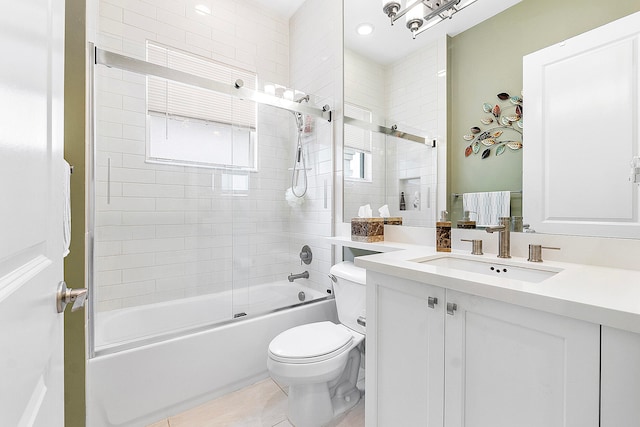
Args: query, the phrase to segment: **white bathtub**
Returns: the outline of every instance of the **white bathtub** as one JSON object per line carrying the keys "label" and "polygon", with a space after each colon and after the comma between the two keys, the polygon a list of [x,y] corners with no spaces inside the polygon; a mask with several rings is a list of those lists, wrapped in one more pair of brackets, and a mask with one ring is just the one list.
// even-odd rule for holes
{"label": "white bathtub", "polygon": [[[299,304],[298,292],[305,292],[307,302],[314,297],[326,296],[308,288],[286,282],[253,287],[246,296],[247,305],[238,307],[233,312],[246,312],[248,316],[217,326],[202,326],[216,321],[213,306],[217,304],[227,308],[225,320],[232,315],[225,301],[217,301],[215,296],[199,297],[117,311],[101,319],[96,325],[101,329],[96,332],[96,343],[102,346],[103,352],[130,346],[137,336],[157,341],[146,345],[94,357],[87,361],[87,425],[93,427],[130,426],[143,426],[178,413],[267,377],[266,361],[268,344],[277,334],[293,326],[321,320],[337,321],[334,299],[322,300],[259,316],[252,316],[252,312],[263,312],[286,305]],[[171,325],[174,336],[164,340],[163,329]],[[235,292],[234,301],[242,298]],[[217,295],[222,300],[230,295]]]}

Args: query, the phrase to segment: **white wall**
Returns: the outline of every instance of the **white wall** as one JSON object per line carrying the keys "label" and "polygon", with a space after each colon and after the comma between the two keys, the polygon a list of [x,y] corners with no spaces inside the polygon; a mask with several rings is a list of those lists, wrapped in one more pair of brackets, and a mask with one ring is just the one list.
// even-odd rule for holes
{"label": "white wall", "polygon": [[[145,163],[145,81],[143,77],[98,65],[97,95],[96,252],[96,310],[101,311],[247,286],[286,278],[289,273],[300,271],[298,255],[302,243],[331,233],[331,126],[319,126],[309,155],[313,160],[310,195],[303,210],[296,212],[285,203],[284,193],[291,183],[288,168],[292,164],[294,147],[293,118],[290,112],[259,106],[258,172],[249,174],[250,195],[233,195],[222,189],[222,170]],[[97,47],[144,59],[146,40],[151,40],[257,73],[260,87],[267,81],[322,94],[333,102],[338,60],[334,52],[336,41],[325,43],[334,28],[318,28],[316,32],[291,24],[292,32],[310,33],[296,36],[306,44],[291,44],[291,54],[305,57],[297,68],[291,63],[291,74],[297,76],[296,85],[290,84],[290,24],[287,19],[239,0],[198,2],[209,5],[213,14],[203,16],[194,11],[192,1],[99,0],[95,39]],[[308,27],[311,18],[308,14],[331,13],[316,0],[299,12],[294,19]],[[329,256],[325,245],[314,251],[318,261],[314,268],[328,271]],[[307,67],[322,49],[329,60]],[[324,206],[324,181],[329,183],[328,206]]]}
{"label": "white wall", "polygon": [[[345,51],[345,101],[373,109],[379,119],[374,123],[381,123],[389,127],[395,124],[402,130],[435,139],[441,144],[445,145],[446,109],[446,93],[441,88],[447,84],[440,70],[446,71],[446,55],[444,42],[435,42],[389,65],[382,65],[349,51]],[[386,197],[384,203],[388,203],[392,216],[402,216],[405,224],[415,226],[434,226],[436,217],[436,203],[438,191],[438,159],[439,151],[423,145],[387,136],[385,158],[382,173],[386,174],[385,185],[345,182],[344,218],[347,222],[360,205],[372,203],[376,215],[381,194]],[[400,192],[405,192],[406,211],[399,211]],[[418,208],[412,207],[416,190],[419,194]],[[374,171],[375,177],[381,171]]]}
{"label": "white wall", "polygon": [[[434,42],[397,61],[386,68],[385,91],[388,121],[398,121],[398,126],[403,125],[410,129],[421,130],[420,135],[424,135],[430,141],[446,133],[438,120],[442,104],[439,98],[438,85],[439,81],[438,72],[444,65],[439,63],[438,43]],[[388,179],[387,200],[392,212],[404,218],[404,224],[414,226],[434,226],[436,217],[437,171],[437,151],[427,146],[394,138],[388,138],[389,143],[387,147],[387,173]],[[408,210],[402,211],[397,210],[401,191],[404,191]],[[413,208],[413,193],[419,191],[419,208]]]}
{"label": "white wall", "polygon": [[[332,264],[332,249],[330,244],[325,241],[325,237],[332,236],[333,230],[334,146],[342,144],[341,112],[343,99],[342,20],[342,2],[315,0],[307,0],[290,20],[290,67],[291,85],[307,93],[315,94],[311,101],[320,107],[326,104],[334,111],[334,120],[330,123],[316,118],[316,135],[304,143],[309,153],[310,165],[313,169],[310,175],[310,184],[305,203],[300,208],[290,208],[290,224],[291,236],[290,247],[291,253],[297,254],[305,243],[312,248],[314,256],[313,264],[301,266],[299,260],[293,271],[298,272],[308,269],[315,286],[322,290],[326,289],[330,283],[327,275]],[[289,145],[292,155],[294,145],[292,141]]]}
{"label": "white wall", "polygon": [[[383,123],[386,116],[385,88],[385,67],[350,50],[345,49],[344,56],[345,78],[345,102],[371,110],[373,123]],[[344,194],[347,195],[344,200],[344,215],[345,221],[349,221],[352,217],[357,217],[359,207],[370,203],[374,215],[378,214],[377,209],[386,203],[386,151],[384,134],[372,133],[371,153],[372,157],[372,176],[370,182],[344,180]]]}

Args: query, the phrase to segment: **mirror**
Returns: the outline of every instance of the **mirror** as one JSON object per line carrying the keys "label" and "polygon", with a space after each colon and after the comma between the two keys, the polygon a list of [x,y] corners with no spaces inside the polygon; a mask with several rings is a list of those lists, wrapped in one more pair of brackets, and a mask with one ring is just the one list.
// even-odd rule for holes
{"label": "mirror", "polygon": [[[424,48],[423,44],[436,43],[447,34],[451,36],[443,47],[443,54],[449,63],[447,67],[406,67],[403,79],[412,77],[423,80],[437,79],[437,71],[446,69],[448,85],[434,106],[432,96],[421,96],[424,111],[437,110],[438,120],[444,120],[445,124],[429,122],[426,126],[416,126],[429,137],[438,137],[440,143],[438,150],[446,143],[446,155],[438,155],[436,212],[445,208],[451,212],[454,226],[463,213],[461,198],[452,202],[453,194],[506,190],[514,191],[516,195],[511,198],[512,216],[521,204],[528,204],[527,195],[522,192],[522,158],[527,152],[527,144],[519,151],[507,151],[500,157],[493,155],[482,160],[479,153],[476,157],[465,158],[464,148],[468,145],[463,138],[473,124],[482,118],[482,106],[484,102],[493,102],[497,93],[505,92],[518,96],[522,90],[522,60],[524,56],[640,10],[638,2],[619,2],[603,4],[597,0],[564,0],[560,11],[546,2],[527,0],[481,0],[412,40],[403,22],[398,22],[391,28],[388,18],[382,13],[382,2],[367,0],[350,0],[344,2],[345,78],[345,100],[353,99],[355,87],[349,77],[352,63],[348,60],[352,51],[380,65],[377,73],[383,76],[390,63],[400,65],[400,59],[418,55],[414,50]],[[374,28],[372,43],[356,34],[355,29],[360,22],[372,23]],[[369,86],[361,79],[360,86],[369,88],[368,93],[384,84],[379,82]],[[345,185],[344,200],[350,200],[352,189]],[[387,119],[401,123],[405,120],[402,115],[394,117],[388,115]],[[405,104],[415,110],[417,101],[406,99]],[[344,217],[346,221],[352,216],[345,204]],[[526,129],[526,96],[524,96],[525,124]],[[414,91],[402,94],[409,97]]]}
{"label": "mirror", "polygon": [[[457,33],[520,0],[483,0],[489,7],[483,11],[460,11],[453,19],[444,21],[413,39],[402,18],[391,27],[389,18],[382,12],[382,2],[367,0],[350,0],[344,2],[344,41],[345,99],[343,214],[345,223],[357,215],[359,206],[370,204],[375,217],[380,206],[387,204],[391,216],[402,216],[404,225],[434,227],[438,211],[447,209],[446,178],[446,103],[447,93],[446,80],[447,66],[446,35]],[[368,24],[374,31],[366,36],[358,34],[361,24]],[[406,134],[417,137],[407,139]]]}
{"label": "mirror", "polygon": [[[446,123],[438,112],[445,108],[442,95],[446,89],[445,68],[442,59],[446,57],[443,40],[439,43],[437,39],[423,39],[412,45],[410,35],[403,31],[395,37],[394,32],[403,28],[392,27],[382,11],[381,3],[368,0],[345,1],[345,36],[344,59],[345,75],[344,112],[345,116],[344,135],[344,187],[343,217],[346,223],[357,216],[359,207],[367,204],[371,206],[374,216],[378,216],[378,208],[386,204],[392,217],[402,217],[404,225],[434,227],[436,217],[436,201],[438,177],[438,151],[432,144],[444,131]],[[358,35],[358,26],[363,23],[373,26],[373,33],[366,37]],[[393,43],[400,35],[405,36],[397,47]]]}

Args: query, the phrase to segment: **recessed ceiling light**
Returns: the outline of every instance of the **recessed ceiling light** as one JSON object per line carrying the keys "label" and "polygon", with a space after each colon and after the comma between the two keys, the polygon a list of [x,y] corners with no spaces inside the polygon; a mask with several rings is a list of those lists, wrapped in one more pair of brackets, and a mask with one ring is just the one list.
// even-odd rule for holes
{"label": "recessed ceiling light", "polygon": [[371,24],[367,23],[362,23],[357,26],[356,31],[359,35],[364,36],[369,35],[373,32],[374,28],[375,27]]}

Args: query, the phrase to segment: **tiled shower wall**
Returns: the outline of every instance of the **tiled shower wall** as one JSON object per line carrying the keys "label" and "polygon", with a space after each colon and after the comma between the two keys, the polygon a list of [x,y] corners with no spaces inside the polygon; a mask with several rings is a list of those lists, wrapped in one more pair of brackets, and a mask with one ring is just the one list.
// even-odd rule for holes
{"label": "tiled shower wall", "polygon": [[[387,75],[385,88],[387,111],[389,119],[396,119],[407,127],[424,130],[430,140],[445,133],[445,129],[439,129],[439,106],[443,104],[439,98],[438,86],[439,80],[438,71],[447,67],[439,63],[440,59],[438,52],[439,44],[434,42],[393,63],[386,68]],[[407,207],[406,211],[394,211],[404,217],[404,224],[414,226],[435,226],[437,175],[437,150],[412,142],[393,138],[394,146],[388,145],[387,174],[388,180],[394,184],[389,187],[387,195],[390,207],[394,205],[399,206],[400,192],[404,190]],[[413,193],[419,187],[419,209],[413,209]]]}
{"label": "tiled shower wall", "polygon": [[341,115],[343,98],[342,23],[342,1],[307,0],[290,20],[290,43],[291,85],[305,92],[317,95],[317,106],[329,105],[334,112],[333,122],[316,119],[316,143],[308,146],[311,163],[310,184],[305,202],[300,208],[290,208],[290,226],[291,234],[290,247],[291,253],[297,255],[304,244],[310,245],[315,258],[310,265],[300,265],[299,259],[292,267],[294,272],[308,270],[315,287],[323,291],[331,285],[327,276],[332,263],[331,245],[324,238],[332,235],[333,216],[332,212],[334,186],[333,155],[335,143],[341,145],[342,138]]}
{"label": "tiled shower wall", "polygon": [[[296,213],[285,203],[284,192],[290,185],[289,167],[292,163],[295,145],[292,114],[271,107],[259,106],[258,172],[248,173],[250,192],[233,192],[223,187],[223,170],[145,163],[145,77],[98,66],[97,101],[96,242],[96,310],[101,311],[244,287],[283,279],[298,266],[299,243],[310,239],[291,236],[291,225],[295,225],[295,236],[300,233],[316,237],[325,232],[330,221],[331,204],[324,208],[324,178],[315,179],[304,212]],[[205,1],[212,11],[210,15],[198,15],[190,1],[100,0],[95,40],[98,47],[145,59],[145,41],[151,40],[258,73],[259,88],[267,81],[295,87],[289,83],[289,21],[241,1]],[[318,126],[318,131],[307,146],[314,163],[312,175],[330,173],[330,131]],[[330,258],[322,248],[319,261]]]}
{"label": "tiled shower wall", "polygon": [[[346,101],[369,107],[387,119],[387,127],[396,124],[410,132],[427,133],[431,139],[445,133],[440,127],[439,115],[442,104],[438,90],[439,78],[438,71],[445,68],[438,50],[439,44],[433,43],[391,64],[380,64],[351,52],[345,52],[345,84],[349,85],[345,91]],[[393,138],[387,138],[386,151],[386,190],[376,182],[345,182],[345,222],[362,205],[379,199],[376,191],[386,192],[386,200],[392,215],[403,216],[405,225],[420,226],[434,226],[437,179],[437,159],[436,150],[415,143]],[[400,191],[405,191],[406,211],[399,211]],[[419,209],[413,209],[413,194],[417,188],[420,194]],[[378,206],[372,206],[375,216]]]}
{"label": "tiled shower wall", "polygon": [[[344,55],[345,69],[345,102],[371,110],[373,123],[383,123],[386,116],[385,93],[384,89],[386,72],[384,65],[377,63],[350,50],[345,49]],[[372,176],[370,182],[351,180],[344,179],[344,220],[348,222],[353,217],[357,216],[359,207],[367,204],[371,205],[374,215],[378,215],[378,208],[387,203],[385,198],[386,178],[386,160],[385,135],[377,133],[372,133],[371,151],[372,155]]]}

